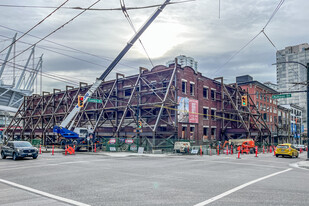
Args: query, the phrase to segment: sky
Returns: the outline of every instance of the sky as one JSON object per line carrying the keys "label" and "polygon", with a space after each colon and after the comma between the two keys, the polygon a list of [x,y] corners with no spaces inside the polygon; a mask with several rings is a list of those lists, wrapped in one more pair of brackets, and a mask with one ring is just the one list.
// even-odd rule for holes
{"label": "sky", "polygon": [[[154,65],[165,65],[167,61],[174,59],[177,55],[184,55],[192,57],[198,62],[198,71],[205,76],[212,78],[223,76],[226,83],[235,82],[235,77],[248,74],[260,82],[270,81],[276,83],[276,67],[272,65],[276,60],[276,49],[284,49],[285,47],[309,42],[308,12],[309,0],[286,0],[264,31],[273,43],[275,48],[262,33],[240,52],[237,52],[259,33],[264,27],[281,0],[220,0],[220,17],[219,13],[219,0],[196,0],[196,1],[178,4],[168,5],[141,37],[142,42]],[[66,85],[76,86],[77,82],[93,83],[105,70],[111,62],[125,46],[134,34],[133,30],[121,10],[87,11],[48,37],[43,41],[37,44],[35,51],[35,57],[31,59],[28,68],[34,68],[39,58],[43,53],[43,74],[42,81],[43,91],[51,91],[55,88],[64,90]],[[56,8],[8,7],[3,5],[51,7],[58,7],[66,0],[55,0],[51,1],[41,0],[1,0],[0,5],[0,51],[9,45],[12,38],[17,30],[19,37],[43,19]],[[137,74],[139,67],[153,68],[140,43],[136,42],[135,44],[110,74],[107,79],[114,79],[116,72],[128,75]],[[30,32],[30,34],[41,38],[49,34],[81,12],[81,10],[65,9],[59,9]],[[29,55],[31,50],[24,51],[28,46],[36,43],[39,39],[26,35],[16,44],[16,61],[17,67],[14,74],[19,74]],[[137,29],[152,15],[156,8],[146,8],[148,9],[127,10],[132,22]],[[164,3],[165,0],[124,0],[126,7],[138,7]],[[120,7],[120,2],[116,0],[101,0],[92,8],[108,9]],[[88,7],[98,0],[70,0],[63,7]],[[1,79],[9,84],[13,82],[14,68],[7,66],[6,72]],[[45,76],[56,75],[66,79],[59,81]],[[0,52],[0,60],[3,60],[8,50]],[[40,80],[35,85],[35,93],[39,93]],[[172,0],[173,3],[181,0]]]}

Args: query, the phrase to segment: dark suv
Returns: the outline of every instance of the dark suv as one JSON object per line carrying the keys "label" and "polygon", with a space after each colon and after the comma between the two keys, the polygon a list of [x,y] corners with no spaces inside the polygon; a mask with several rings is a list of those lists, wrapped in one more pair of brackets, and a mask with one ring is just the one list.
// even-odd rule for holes
{"label": "dark suv", "polygon": [[15,160],[19,158],[29,157],[33,157],[33,159],[36,159],[38,156],[38,149],[32,146],[29,142],[25,141],[10,141],[4,146],[2,146],[1,155],[2,159],[4,159],[8,156],[10,156]]}

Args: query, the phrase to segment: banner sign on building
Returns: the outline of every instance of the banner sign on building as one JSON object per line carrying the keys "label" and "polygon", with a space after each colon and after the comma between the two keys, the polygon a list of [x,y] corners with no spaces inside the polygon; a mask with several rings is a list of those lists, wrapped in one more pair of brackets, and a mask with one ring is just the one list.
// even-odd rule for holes
{"label": "banner sign on building", "polygon": [[188,97],[178,97],[178,122],[189,123],[198,123],[198,100],[192,99],[186,98]]}
{"label": "banner sign on building", "polygon": [[292,122],[291,124],[291,133],[295,133],[294,132],[293,128],[294,130],[294,126]]}
{"label": "banner sign on building", "polygon": [[304,125],[302,125],[301,128],[301,133],[304,133]]}

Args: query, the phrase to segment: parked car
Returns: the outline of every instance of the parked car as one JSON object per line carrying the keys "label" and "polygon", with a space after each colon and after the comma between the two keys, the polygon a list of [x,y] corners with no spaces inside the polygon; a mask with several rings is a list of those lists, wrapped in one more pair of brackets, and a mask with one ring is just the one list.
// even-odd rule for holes
{"label": "parked car", "polygon": [[30,143],[26,141],[9,141],[6,145],[2,146],[1,153],[2,160],[9,156],[10,156],[14,159],[12,160],[17,160],[18,158],[31,157],[34,159],[37,159],[38,155],[38,149],[32,146],[31,143]]}
{"label": "parked car", "polygon": [[291,144],[285,143],[287,144],[279,144],[276,149],[275,152],[276,157],[278,157],[279,155],[283,156],[281,157],[288,156],[292,158],[294,155],[297,159],[299,155],[299,154],[296,148]]}
{"label": "parked car", "polygon": [[297,145],[294,145],[297,150],[300,151],[300,149],[305,150],[306,150],[306,146],[304,145],[299,145],[301,144]]}

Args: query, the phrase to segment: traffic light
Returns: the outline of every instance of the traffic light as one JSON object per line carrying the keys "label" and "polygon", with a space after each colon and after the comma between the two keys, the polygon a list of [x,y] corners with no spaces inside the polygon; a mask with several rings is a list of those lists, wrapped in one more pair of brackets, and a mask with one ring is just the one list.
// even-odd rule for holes
{"label": "traffic light", "polygon": [[78,96],[78,106],[80,107],[84,107],[84,97],[82,96]]}
{"label": "traffic light", "polygon": [[245,95],[241,97],[241,105],[243,106],[247,106],[247,96]]}
{"label": "traffic light", "polygon": [[142,121],[138,121],[138,128],[142,128]]}

